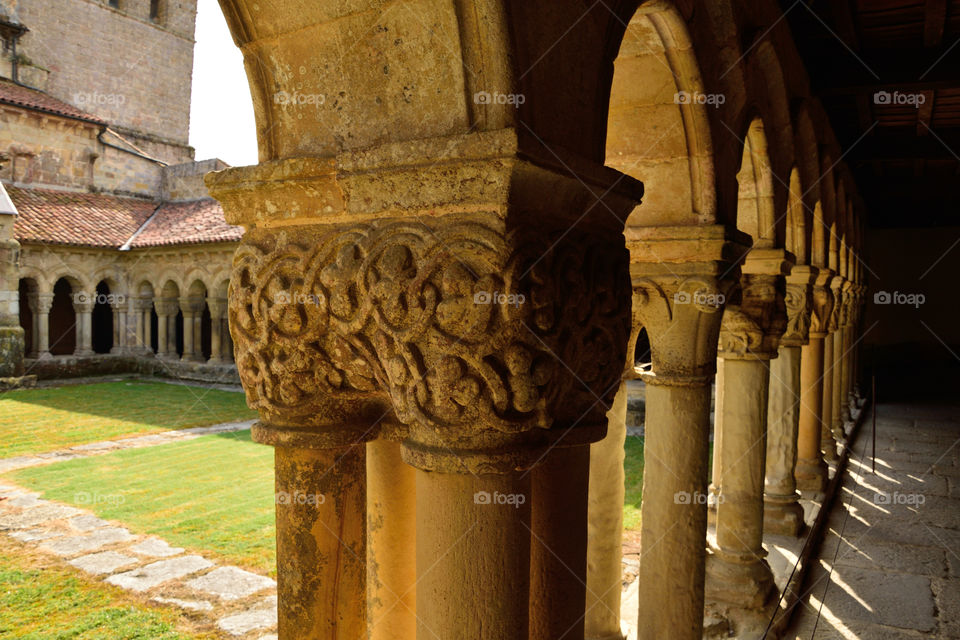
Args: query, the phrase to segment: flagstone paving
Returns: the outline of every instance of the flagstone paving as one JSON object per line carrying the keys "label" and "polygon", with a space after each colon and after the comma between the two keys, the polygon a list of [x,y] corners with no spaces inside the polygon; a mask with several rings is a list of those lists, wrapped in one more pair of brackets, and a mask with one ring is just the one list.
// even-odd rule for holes
{"label": "flagstone paving", "polygon": [[[191,554],[157,537],[134,534],[119,523],[104,520],[88,511],[40,498],[40,494],[0,481],[0,533],[32,548],[59,558],[91,577],[143,595],[160,604],[179,608],[210,619],[226,636],[246,640],[276,640],[276,584],[274,580],[238,567],[221,565],[199,554]],[[49,454],[0,460],[0,472],[128,448],[137,448],[249,428],[253,421],[243,421],[89,444]]]}
{"label": "flagstone paving", "polygon": [[818,557],[804,586],[805,597],[795,614],[787,637],[791,640],[849,640],[861,638],[888,640],[960,638],[960,440],[960,408],[953,406],[911,405],[880,405],[877,416],[876,473],[871,458],[873,442],[869,417],[851,451],[851,460]]}

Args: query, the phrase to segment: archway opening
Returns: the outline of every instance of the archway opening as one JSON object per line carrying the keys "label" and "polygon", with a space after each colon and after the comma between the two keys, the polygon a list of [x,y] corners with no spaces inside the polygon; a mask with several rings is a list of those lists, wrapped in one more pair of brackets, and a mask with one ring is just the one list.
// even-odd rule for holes
{"label": "archway opening", "polygon": [[73,354],[76,348],[76,313],[74,307],[74,294],[76,289],[66,277],[58,279],[54,286],[54,295],[49,318],[49,329],[50,351],[52,355],[68,355]]}
{"label": "archway opening", "polygon": [[92,316],[92,348],[95,353],[102,354],[109,353],[113,345],[114,324],[113,319],[113,312],[110,304],[111,296],[110,288],[106,281],[102,281],[96,286]]}

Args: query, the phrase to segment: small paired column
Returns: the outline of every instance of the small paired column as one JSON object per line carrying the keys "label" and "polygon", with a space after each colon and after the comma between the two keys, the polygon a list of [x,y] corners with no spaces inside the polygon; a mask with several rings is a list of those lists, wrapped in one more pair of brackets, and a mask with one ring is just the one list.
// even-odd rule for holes
{"label": "small paired column", "polygon": [[824,490],[828,476],[828,469],[821,450],[821,439],[823,419],[822,409],[824,397],[824,360],[825,340],[828,335],[829,319],[832,312],[833,298],[829,283],[833,276],[829,269],[818,267],[813,284],[811,304],[811,318],[808,343],[801,348],[801,383],[798,436],[798,458],[795,474],[797,489],[816,493]]}
{"label": "small paired column", "polygon": [[223,323],[223,319],[226,307],[226,299],[209,297],[206,300],[211,318],[211,356],[207,362],[210,364],[219,364],[223,363],[223,358],[222,353],[223,349],[221,340]]}
{"label": "small paired column", "polygon": [[178,301],[174,298],[159,298],[154,301],[154,305],[158,318],[158,345],[157,356],[160,358],[177,358],[176,345],[176,315],[178,307]]}
{"label": "small paired column", "polygon": [[29,297],[29,302],[33,317],[33,350],[31,357],[43,359],[52,357],[49,348],[49,314],[52,307],[54,295],[53,293],[37,293]]}
{"label": "small paired column", "polygon": [[201,343],[200,343],[202,315],[204,300],[203,298],[188,297],[180,299],[180,309],[183,315],[183,353],[180,359],[184,361],[198,362],[202,360]]}
{"label": "small paired column", "polygon": [[127,347],[126,334],[126,323],[127,315],[125,305],[125,296],[119,295],[116,301],[110,303],[113,320],[113,343],[109,353],[114,354],[120,354],[125,352]]}
{"label": "small paired column", "polygon": [[228,317],[225,316],[221,321],[221,358],[224,363],[234,363],[234,353],[233,342],[230,330]]}
{"label": "small paired column", "polygon": [[75,315],[76,338],[74,355],[81,356],[86,356],[93,355],[92,342],[92,313],[94,305],[93,296],[84,292],[75,293],[73,304]]}
{"label": "small paired column", "polygon": [[[744,234],[717,226],[699,227],[629,227],[625,233],[631,254],[634,330],[645,328],[651,344],[652,368],[641,375],[647,384],[644,453],[644,494],[641,509],[641,549],[638,579],[639,589],[638,636],[641,640],[699,640],[703,634],[707,513],[707,488],[711,393],[722,314],[730,282],[720,279],[732,271],[750,242]],[[663,256],[671,256],[676,263],[664,263]]]}
{"label": "small paired column", "polygon": [[795,469],[798,459],[798,435],[801,400],[801,369],[802,349],[808,342],[812,295],[811,287],[817,271],[805,264],[793,267],[786,279],[786,296],[787,328],[779,343],[778,357],[771,362],[768,412],[764,499],[764,532],[794,536],[798,535],[804,524],[804,513],[799,501],[795,477]]}
{"label": "small paired column", "polygon": [[765,457],[771,359],[777,358],[778,342],[786,327],[785,289],[783,276],[790,272],[793,256],[784,250],[754,248],[743,263],[739,304],[729,305],[724,311],[719,343],[719,355],[724,361],[722,404],[715,409],[723,414],[721,446],[714,454],[721,457],[721,475],[717,497],[716,544],[707,560],[707,597],[712,607],[723,613],[732,609],[738,610],[739,635],[749,635],[756,627],[761,633],[774,600],[775,584],[763,547]]}

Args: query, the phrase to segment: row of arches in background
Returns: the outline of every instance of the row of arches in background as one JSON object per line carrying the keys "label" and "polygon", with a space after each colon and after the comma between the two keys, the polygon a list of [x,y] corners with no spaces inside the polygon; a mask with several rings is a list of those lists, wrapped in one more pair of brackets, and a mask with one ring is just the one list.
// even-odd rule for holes
{"label": "row of arches in background", "polygon": [[[185,292],[171,279],[157,293],[153,284],[143,281],[133,297],[121,292],[116,282],[108,278],[99,281],[90,293],[86,291],[79,278],[64,275],[55,281],[48,292],[36,278],[26,277],[19,280],[20,323],[25,332],[25,346],[28,357],[103,354],[153,354],[192,361],[216,363],[232,361],[232,348],[226,323],[226,281],[220,285],[212,298],[203,281],[195,280]],[[85,326],[84,314],[89,314],[89,327]],[[184,334],[188,324],[193,336]]]}

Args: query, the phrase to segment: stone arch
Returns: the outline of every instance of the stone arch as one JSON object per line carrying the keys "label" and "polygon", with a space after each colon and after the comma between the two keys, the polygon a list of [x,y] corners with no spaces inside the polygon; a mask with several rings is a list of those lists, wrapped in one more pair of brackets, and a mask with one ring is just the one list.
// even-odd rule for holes
{"label": "stone arch", "polygon": [[614,66],[607,131],[606,164],[644,181],[646,197],[643,205],[635,210],[627,225],[701,224],[713,222],[716,216],[716,202],[713,149],[706,94],[696,54],[687,25],[674,3],[667,0],[652,0],[641,5],[628,24]]}
{"label": "stone arch", "polygon": [[786,218],[785,241],[785,248],[793,254],[798,264],[808,264],[809,256],[807,233],[807,217],[804,208],[802,184],[799,169],[795,167],[790,171]]}
{"label": "stone arch", "polygon": [[115,319],[113,310],[118,288],[116,282],[113,278],[107,277],[98,281],[94,292],[93,307],[91,319],[92,325],[92,346],[94,353],[102,354],[111,352],[115,346]]}
{"label": "stone arch", "polygon": [[744,139],[741,164],[737,175],[738,187],[737,228],[751,236],[754,248],[772,248],[778,246],[777,230],[774,199],[774,180],[768,152],[768,144],[763,121],[758,117],[754,117],[751,121]]}

